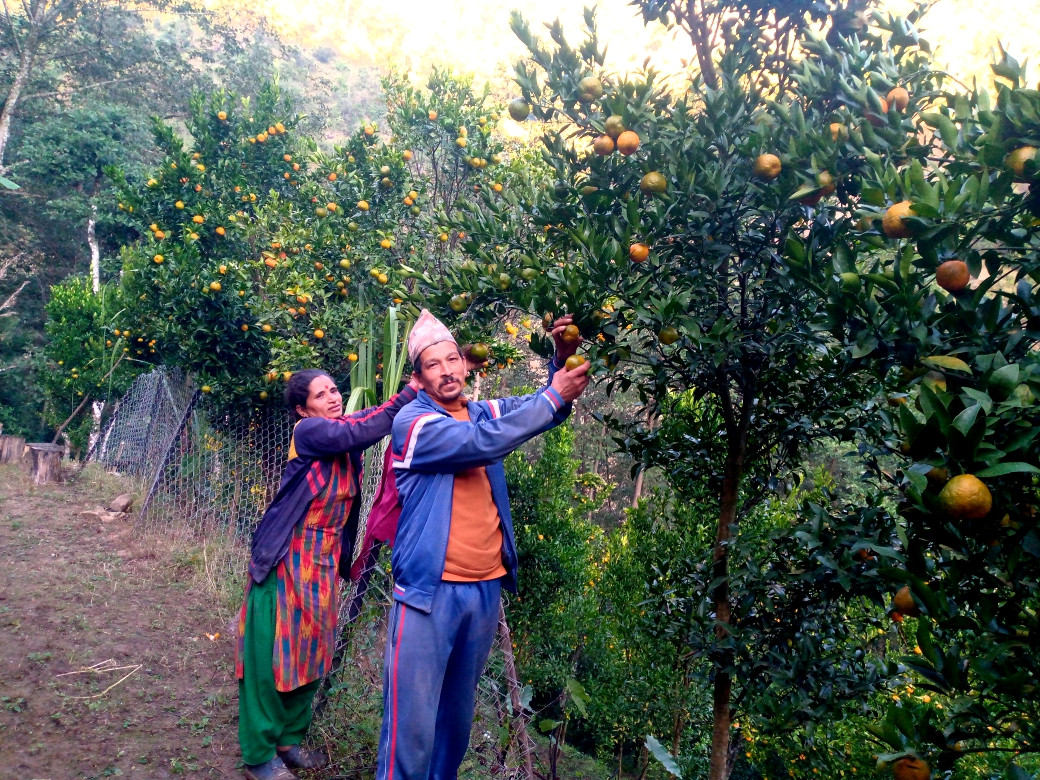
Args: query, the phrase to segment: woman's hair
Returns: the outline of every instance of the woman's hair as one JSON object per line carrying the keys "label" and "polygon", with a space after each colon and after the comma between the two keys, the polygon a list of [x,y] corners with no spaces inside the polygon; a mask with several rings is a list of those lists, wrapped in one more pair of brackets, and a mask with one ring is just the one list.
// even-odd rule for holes
{"label": "woman's hair", "polygon": [[319,369],[307,369],[294,373],[289,380],[286,387],[284,396],[286,405],[293,420],[301,419],[297,411],[297,406],[306,407],[311,382],[316,378],[322,376],[329,376],[326,372]]}

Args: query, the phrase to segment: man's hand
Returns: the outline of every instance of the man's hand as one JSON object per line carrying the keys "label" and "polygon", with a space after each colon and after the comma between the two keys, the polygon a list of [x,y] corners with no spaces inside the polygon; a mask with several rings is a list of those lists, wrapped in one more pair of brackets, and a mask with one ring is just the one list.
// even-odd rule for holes
{"label": "man's hand", "polygon": [[571,402],[583,393],[589,383],[589,378],[587,374],[591,367],[591,363],[587,361],[569,372],[565,367],[555,372],[551,385],[552,389],[559,393],[565,402]]}
{"label": "man's hand", "polygon": [[555,358],[558,365],[562,366],[568,357],[575,354],[582,342],[580,331],[575,338],[569,338],[577,329],[573,324],[573,315],[568,314],[555,320],[552,327],[551,334],[555,344]]}

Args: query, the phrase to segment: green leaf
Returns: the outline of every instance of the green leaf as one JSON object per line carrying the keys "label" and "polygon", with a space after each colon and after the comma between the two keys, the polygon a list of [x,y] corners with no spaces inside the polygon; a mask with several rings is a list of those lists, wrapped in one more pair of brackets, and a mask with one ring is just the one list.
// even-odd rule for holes
{"label": "green leaf", "polygon": [[537,725],[539,729],[542,733],[548,733],[560,725],[560,721],[546,718],[539,721]]}
{"label": "green leaf", "polygon": [[981,404],[975,404],[964,410],[956,416],[952,422],[952,426],[958,431],[967,437],[979,414],[982,409]]}
{"label": "green leaf", "polygon": [[922,363],[931,368],[958,371],[968,373],[972,373],[970,366],[961,359],[951,356],[932,356],[922,359]]}
{"label": "green leaf", "polygon": [[20,189],[19,185],[13,181],[3,176],[0,176],[0,185],[7,189],[11,190],[15,190]]}
{"label": "green leaf", "polygon": [[1040,474],[1040,468],[1028,463],[1022,462],[1007,462],[981,470],[974,474],[980,478],[995,477],[1013,473],[1021,473]]}
{"label": "green leaf", "polygon": [[568,678],[566,685],[566,689],[572,698],[582,717],[587,717],[587,710],[586,705],[591,699],[580,682],[574,678]]}
{"label": "green leaf", "polygon": [[646,736],[645,745],[651,755],[661,763],[665,770],[673,776],[681,779],[682,775],[681,771],[673,756],[651,735]]}

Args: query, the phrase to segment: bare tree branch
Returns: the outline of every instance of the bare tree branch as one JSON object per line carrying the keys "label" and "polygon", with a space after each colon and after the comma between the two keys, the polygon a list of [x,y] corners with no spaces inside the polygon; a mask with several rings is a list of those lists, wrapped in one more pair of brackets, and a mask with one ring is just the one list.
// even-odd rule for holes
{"label": "bare tree branch", "polygon": [[142,76],[120,78],[112,79],[82,86],[74,89],[66,89],[36,93],[25,95],[21,98],[23,101],[35,98],[50,97],[64,97],[84,91],[112,84],[130,82],[141,80]]}
{"label": "bare tree branch", "polygon": [[21,44],[16,31],[14,27],[7,1],[8,0],[3,0],[3,5],[5,18],[9,27],[15,48],[19,56],[21,56]]}
{"label": "bare tree branch", "polygon": [[[16,302],[18,296],[25,286],[29,285],[29,280],[24,280],[21,284],[0,306],[0,312],[13,307]],[[0,314],[0,317],[6,317],[13,316],[17,313],[13,310]]]}

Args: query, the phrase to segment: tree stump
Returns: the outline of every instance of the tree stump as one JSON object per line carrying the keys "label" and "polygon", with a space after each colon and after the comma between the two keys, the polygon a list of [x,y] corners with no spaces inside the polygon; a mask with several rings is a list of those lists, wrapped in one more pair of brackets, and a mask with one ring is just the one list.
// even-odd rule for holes
{"label": "tree stump", "polygon": [[40,443],[32,443],[28,445],[33,459],[31,477],[32,485],[41,485],[61,480],[61,462],[64,452],[64,445]]}
{"label": "tree stump", "polygon": [[24,454],[25,442],[25,438],[8,435],[0,435],[0,464],[13,463],[20,462]]}

